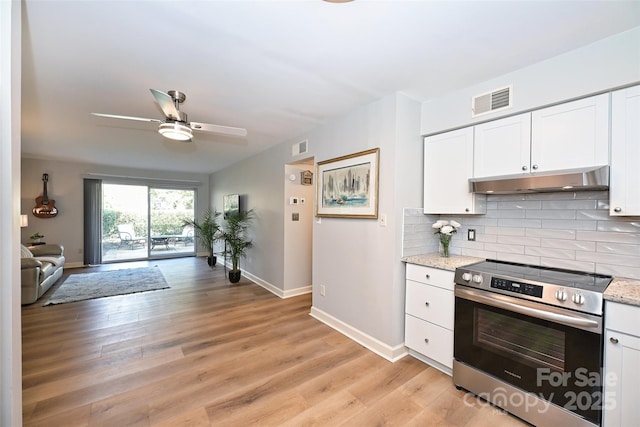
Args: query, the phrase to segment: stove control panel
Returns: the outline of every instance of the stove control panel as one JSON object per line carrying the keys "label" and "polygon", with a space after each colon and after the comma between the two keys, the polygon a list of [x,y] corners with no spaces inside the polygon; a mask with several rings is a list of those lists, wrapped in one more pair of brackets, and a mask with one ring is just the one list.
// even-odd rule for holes
{"label": "stove control panel", "polygon": [[491,277],[491,287],[496,289],[500,289],[506,291],[535,297],[542,298],[543,294],[543,286],[525,283],[520,283],[513,281],[495,277]]}

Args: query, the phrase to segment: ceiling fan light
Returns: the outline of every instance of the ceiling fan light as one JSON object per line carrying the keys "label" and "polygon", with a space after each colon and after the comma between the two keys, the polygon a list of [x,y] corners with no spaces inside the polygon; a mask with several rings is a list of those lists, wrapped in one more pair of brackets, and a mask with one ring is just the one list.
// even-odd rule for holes
{"label": "ceiling fan light", "polygon": [[192,132],[191,128],[183,124],[175,122],[170,123],[163,123],[159,126],[158,131],[161,135],[165,137],[173,140],[184,141],[190,141],[192,137]]}

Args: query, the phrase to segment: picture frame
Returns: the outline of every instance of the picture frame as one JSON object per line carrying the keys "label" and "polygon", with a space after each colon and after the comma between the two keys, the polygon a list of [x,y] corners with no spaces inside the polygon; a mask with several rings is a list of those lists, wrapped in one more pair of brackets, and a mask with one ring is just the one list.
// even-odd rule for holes
{"label": "picture frame", "polygon": [[316,217],[357,218],[378,219],[379,148],[375,148],[319,162],[316,166]]}

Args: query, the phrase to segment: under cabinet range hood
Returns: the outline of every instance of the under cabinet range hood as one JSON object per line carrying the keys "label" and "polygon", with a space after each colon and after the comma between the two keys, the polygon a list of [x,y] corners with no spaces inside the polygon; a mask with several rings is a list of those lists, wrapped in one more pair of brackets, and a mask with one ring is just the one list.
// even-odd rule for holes
{"label": "under cabinet range hood", "polygon": [[508,175],[473,179],[469,179],[471,192],[489,194],[510,194],[565,191],[607,190],[609,186],[609,166],[600,166],[595,167],[528,174]]}

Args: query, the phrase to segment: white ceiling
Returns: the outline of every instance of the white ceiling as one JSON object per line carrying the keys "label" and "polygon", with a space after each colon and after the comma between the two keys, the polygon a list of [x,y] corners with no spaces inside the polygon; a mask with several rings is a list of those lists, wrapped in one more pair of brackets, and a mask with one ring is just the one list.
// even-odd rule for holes
{"label": "white ceiling", "polygon": [[[398,90],[422,101],[489,79],[640,25],[640,1],[444,1],[360,0],[336,5],[319,0],[203,1],[87,1],[23,0],[22,155],[128,167],[210,173],[299,135],[334,117]],[[191,143],[179,143],[164,139],[156,132],[157,124],[101,118],[89,114],[94,112],[162,119],[162,113],[148,89],[167,91],[175,88],[188,94],[181,108],[194,121],[248,128],[249,136],[241,140],[198,132]]]}

